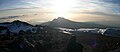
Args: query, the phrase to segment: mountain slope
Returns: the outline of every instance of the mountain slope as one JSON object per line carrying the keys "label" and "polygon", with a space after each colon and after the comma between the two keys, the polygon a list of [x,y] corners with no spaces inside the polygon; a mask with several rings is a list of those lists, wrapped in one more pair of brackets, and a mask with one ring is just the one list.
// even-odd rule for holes
{"label": "mountain slope", "polygon": [[60,17],[56,18],[58,19],[54,19],[51,21],[44,23],[40,24],[43,25],[53,27],[57,27],[70,28],[105,28],[106,26],[92,23],[86,22],[77,22],[71,21],[67,19]]}
{"label": "mountain slope", "polygon": [[31,31],[32,33],[32,31],[35,27],[25,22],[24,22],[17,20],[16,21],[3,23],[0,23],[1,28],[4,27],[5,27],[7,28],[0,31],[5,31],[9,30],[11,32],[16,33],[20,33],[18,32],[22,30],[23,31]]}

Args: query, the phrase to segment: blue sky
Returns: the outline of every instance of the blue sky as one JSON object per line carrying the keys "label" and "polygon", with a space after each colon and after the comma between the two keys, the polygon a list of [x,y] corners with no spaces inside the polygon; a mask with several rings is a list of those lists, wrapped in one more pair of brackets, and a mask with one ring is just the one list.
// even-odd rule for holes
{"label": "blue sky", "polygon": [[18,6],[25,5],[26,3],[20,1],[22,0],[0,0],[0,8],[1,10],[4,9],[16,8]]}
{"label": "blue sky", "polygon": [[[0,0],[0,10],[5,10],[6,9],[7,10],[7,9],[14,9],[14,8],[28,8],[28,7],[31,7],[32,8],[32,7],[40,7],[40,8],[52,7],[52,4],[50,3],[55,0]],[[88,4],[94,4],[94,5],[97,5],[95,6],[96,7],[96,6],[104,7],[102,9],[106,8],[105,9],[108,9],[114,12],[119,12],[120,13],[120,0],[84,0],[83,2],[82,0],[75,0],[76,1],[77,5],[75,5],[74,7],[71,8],[78,8],[79,9],[79,8],[91,8],[91,6],[87,6],[85,4],[89,3]],[[63,4],[61,3],[61,4]],[[83,5],[81,6],[81,5]],[[69,1],[68,1],[69,2]],[[93,7],[94,7],[94,6]]]}
{"label": "blue sky", "polygon": [[[60,14],[57,16],[61,16],[60,15],[67,17],[65,16],[66,14],[69,15],[68,13],[76,14],[81,14],[79,15],[77,16],[76,19],[79,19],[79,18],[78,16],[80,16],[85,17],[81,15],[82,14],[88,14],[93,16],[96,15],[94,16],[98,15],[102,18],[103,17],[107,17],[105,16],[109,17],[109,15],[112,21],[112,19],[116,20],[114,19],[118,20],[119,17],[120,19],[120,0],[0,0],[0,17],[14,15],[30,13],[39,12],[45,12],[52,13],[56,13]],[[72,17],[71,19],[73,19]],[[81,17],[80,20],[81,19],[82,19]]]}
{"label": "blue sky", "polygon": [[[78,10],[81,9],[87,9],[96,8],[100,10],[101,11],[103,11],[110,10],[106,12],[112,11],[110,12],[120,13],[120,0],[83,0],[85,1],[79,0],[75,0],[77,4],[77,5],[72,6],[74,7],[70,7]],[[25,8],[23,9],[28,8],[32,8],[36,7],[45,9],[48,8],[52,7],[52,2],[55,0],[0,0],[0,10],[5,10],[19,8]],[[92,4],[89,6],[85,6],[88,4]],[[98,8],[97,7],[98,6],[102,8]],[[94,6],[91,6],[92,5]]]}

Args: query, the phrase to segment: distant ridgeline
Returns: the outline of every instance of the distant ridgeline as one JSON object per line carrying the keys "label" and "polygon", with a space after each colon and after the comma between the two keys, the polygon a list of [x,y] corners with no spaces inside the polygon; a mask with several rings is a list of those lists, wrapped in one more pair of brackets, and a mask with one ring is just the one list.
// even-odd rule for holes
{"label": "distant ridgeline", "polygon": [[54,20],[44,23],[41,24],[41,25],[53,27],[57,27],[68,28],[78,29],[79,28],[113,28],[110,26],[108,26],[94,23],[88,22],[77,22],[71,21],[67,19],[60,17],[56,18],[58,19],[52,19]]}

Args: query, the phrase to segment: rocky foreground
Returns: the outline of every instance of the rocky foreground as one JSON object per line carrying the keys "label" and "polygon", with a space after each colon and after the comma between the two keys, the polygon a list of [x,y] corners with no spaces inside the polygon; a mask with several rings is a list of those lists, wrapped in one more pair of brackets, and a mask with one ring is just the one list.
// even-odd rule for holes
{"label": "rocky foreground", "polygon": [[[71,34],[63,33],[61,30],[52,28],[51,27],[43,26],[37,26],[38,28],[37,27],[37,32],[35,33],[30,33],[22,31],[20,31],[18,35],[10,35],[9,31],[6,35],[1,35],[0,38],[0,52],[68,52],[72,51],[71,52],[73,51],[78,52],[74,50],[76,50],[84,52],[111,52],[115,50],[120,48],[120,38],[118,37],[114,37],[106,36],[99,34],[90,33],[74,32]],[[71,38],[74,36],[76,38]],[[74,47],[74,49],[70,49],[72,48]]]}

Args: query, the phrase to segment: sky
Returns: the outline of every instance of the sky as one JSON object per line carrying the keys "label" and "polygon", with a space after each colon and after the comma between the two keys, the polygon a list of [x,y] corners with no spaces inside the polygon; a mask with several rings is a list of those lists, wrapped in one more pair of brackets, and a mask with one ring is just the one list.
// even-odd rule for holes
{"label": "sky", "polygon": [[[45,22],[53,19],[58,17],[62,17],[75,21],[80,21],[84,22],[91,21],[114,21],[118,22],[120,18],[120,0],[0,0],[0,22],[6,21],[19,19],[24,21],[35,22]],[[16,16],[16,15],[20,17],[12,18],[13,19],[6,17],[9,16]]]}

